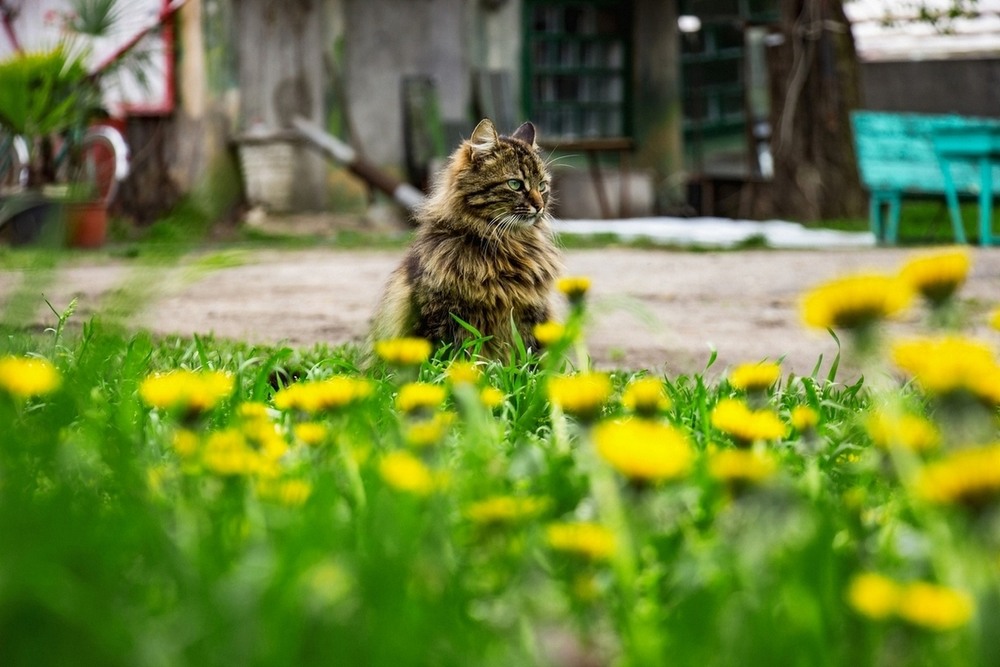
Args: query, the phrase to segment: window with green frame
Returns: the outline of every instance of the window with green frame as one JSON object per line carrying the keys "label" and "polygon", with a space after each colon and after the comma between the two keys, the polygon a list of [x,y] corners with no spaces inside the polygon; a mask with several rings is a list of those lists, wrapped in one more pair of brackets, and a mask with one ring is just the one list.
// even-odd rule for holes
{"label": "window with green frame", "polygon": [[748,52],[749,42],[756,44],[761,40],[752,25],[770,22],[777,18],[777,0],[680,0],[679,14],[697,16],[700,20],[699,30],[681,35],[681,68],[683,87],[684,138],[689,160],[697,170],[717,162],[745,161],[748,145],[748,123],[758,123],[760,111],[755,101],[763,91],[760,68]]}
{"label": "window with green frame", "polygon": [[631,67],[630,36],[631,24],[631,2],[603,0],[525,0],[523,7],[525,40],[522,85],[522,97],[526,111],[546,137],[566,139],[630,136]]}

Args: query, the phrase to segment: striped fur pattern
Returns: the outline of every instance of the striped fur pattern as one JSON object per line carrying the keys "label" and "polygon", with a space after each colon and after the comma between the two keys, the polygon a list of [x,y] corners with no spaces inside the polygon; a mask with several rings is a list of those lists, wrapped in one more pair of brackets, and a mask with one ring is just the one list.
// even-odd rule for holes
{"label": "striped fur pattern", "polygon": [[483,351],[496,358],[511,348],[511,320],[528,346],[539,349],[532,332],[534,325],[550,319],[552,286],[561,269],[561,258],[553,240],[548,213],[550,176],[536,146],[534,125],[526,122],[509,137],[498,134],[491,121],[486,118],[451,156],[426,203],[417,215],[418,232],[401,265],[392,273],[373,320],[372,340],[409,336],[425,337],[435,343],[458,344],[470,334],[452,318],[452,314],[471,324],[484,335],[493,336]]}

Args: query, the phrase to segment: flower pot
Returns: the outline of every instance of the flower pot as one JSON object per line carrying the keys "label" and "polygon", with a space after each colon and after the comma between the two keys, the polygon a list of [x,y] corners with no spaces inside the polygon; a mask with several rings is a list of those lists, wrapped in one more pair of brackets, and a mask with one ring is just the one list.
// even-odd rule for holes
{"label": "flower pot", "polygon": [[89,201],[85,202],[73,202],[66,204],[65,214],[67,243],[70,247],[83,248],[97,248],[103,245],[106,238],[108,222],[107,208],[105,203],[101,201]]}

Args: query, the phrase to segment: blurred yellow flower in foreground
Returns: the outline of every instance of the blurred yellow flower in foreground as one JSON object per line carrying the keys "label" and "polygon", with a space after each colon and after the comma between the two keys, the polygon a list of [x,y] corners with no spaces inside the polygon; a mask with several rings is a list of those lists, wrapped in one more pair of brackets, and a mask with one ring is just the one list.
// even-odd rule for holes
{"label": "blurred yellow flower in foreground", "polygon": [[397,451],[386,454],[379,463],[379,472],[384,481],[392,487],[398,490],[420,496],[426,496],[433,492],[437,486],[434,473],[417,457],[405,451]]}
{"label": "blurred yellow flower in foreground", "polygon": [[402,386],[396,398],[395,404],[398,410],[405,413],[410,413],[422,410],[433,410],[442,404],[446,397],[446,391],[443,386],[420,382],[412,382]]}
{"label": "blurred yellow flower in foreground", "polygon": [[51,362],[43,358],[33,357],[5,356],[0,359],[0,388],[13,396],[20,398],[30,398],[45,395],[51,393],[57,389],[61,380],[59,372]]}
{"label": "blurred yellow flower in foreground", "polygon": [[867,572],[854,577],[847,592],[847,600],[857,613],[878,621],[894,618],[899,618],[918,627],[939,632],[958,628],[968,623],[975,608],[971,597],[962,591],[924,581],[901,583],[879,574]]}
{"label": "blurred yellow flower in foreground", "polygon": [[173,436],[171,442],[172,447],[176,454],[183,459],[188,459],[194,456],[199,450],[201,443],[199,437],[195,432],[185,429],[180,429]]}
{"label": "blurred yellow flower in foreground", "polygon": [[574,376],[564,376],[550,378],[548,386],[548,395],[551,402],[557,405],[566,413],[585,420],[595,418],[611,394],[612,388],[610,379],[605,373],[582,373]]}
{"label": "blurred yellow flower in foreground", "polygon": [[900,270],[900,278],[933,305],[940,305],[950,298],[966,280],[971,264],[971,259],[967,250],[963,249],[949,250],[920,255],[908,261]]}
{"label": "blurred yellow flower in foreground", "polygon": [[651,417],[670,408],[671,402],[665,391],[664,383],[656,378],[646,377],[633,380],[626,388],[622,397],[622,404],[626,409],[643,416]]}
{"label": "blurred yellow flower in foreground", "polygon": [[500,390],[491,386],[487,386],[482,389],[479,395],[481,403],[486,407],[492,409],[496,408],[503,404],[506,395]]}
{"label": "blurred yellow flower in foreground", "polygon": [[871,414],[865,424],[868,433],[876,445],[885,449],[899,447],[920,452],[932,449],[940,443],[941,435],[935,424],[922,416],[907,413],[901,414],[894,414],[882,411]]}
{"label": "blurred yellow flower in foreground", "polygon": [[576,301],[582,299],[590,289],[591,285],[591,281],[589,277],[581,276],[567,276],[559,279],[557,285],[558,289],[572,301]]}
{"label": "blurred yellow flower in foreground", "polygon": [[399,366],[405,366],[418,365],[429,358],[432,348],[430,341],[422,338],[407,337],[377,341],[374,345],[375,354],[388,363]]}
{"label": "blurred yellow flower in foreground", "polygon": [[302,422],[293,426],[293,432],[296,439],[306,445],[315,446],[323,443],[329,433],[328,427],[323,422]]}
{"label": "blurred yellow flower in foreground", "polygon": [[627,419],[603,422],[593,427],[592,436],[598,454],[617,471],[632,480],[655,482],[682,477],[689,472],[694,457],[691,445],[681,432],[666,424],[642,419]]}
{"label": "blurred yellow flower in foreground", "polygon": [[774,475],[777,469],[777,463],[772,454],[750,450],[724,449],[711,453],[708,460],[708,466],[709,474],[716,479],[728,483],[759,483]]}
{"label": "blurred yellow flower in foreground", "polygon": [[209,471],[219,475],[227,476],[252,474],[261,470],[261,459],[259,455],[249,444],[241,431],[231,428],[220,431],[213,432],[206,438],[203,448],[201,458],[203,466]]}
{"label": "blurred yellow flower in foreground", "polygon": [[203,412],[211,409],[222,400],[232,394],[235,380],[231,374],[220,371],[177,369],[149,376],[142,381],[139,388],[140,397],[149,406],[164,409],[181,409],[191,412]]}
{"label": "blurred yellow flower in foreground", "polygon": [[454,414],[449,412],[438,412],[428,418],[416,420],[409,423],[404,427],[404,437],[408,445],[417,448],[429,447],[443,440],[454,420]]}
{"label": "blurred yellow flower in foreground", "polygon": [[898,608],[902,591],[901,586],[891,579],[876,573],[863,573],[854,577],[850,583],[847,593],[848,602],[854,609],[863,615],[876,620],[883,620],[893,616]]}
{"label": "blurred yellow flower in foreground", "polygon": [[954,589],[925,582],[913,582],[904,587],[899,601],[898,614],[901,618],[913,624],[930,630],[943,631],[954,629],[966,624],[972,616],[974,609],[973,601],[968,594]]}
{"label": "blurred yellow flower in foreground", "polygon": [[530,496],[524,497],[519,497],[508,495],[501,495],[487,498],[472,504],[465,510],[465,516],[475,524],[486,525],[508,524],[533,518],[542,513],[548,506],[548,499]]}
{"label": "blurred yellow flower in foreground", "polygon": [[446,371],[446,377],[453,385],[468,384],[476,384],[482,376],[480,369],[472,362],[464,361],[453,361],[448,367]]}
{"label": "blurred yellow flower in foreground", "polygon": [[862,273],[835,279],[817,286],[805,294],[801,303],[802,320],[809,326],[820,328],[859,329],[900,313],[910,305],[913,293],[905,283],[893,276],[871,273]]}
{"label": "blurred yellow flower in foreground", "polygon": [[1000,442],[988,446],[960,449],[955,451],[936,461],[925,466],[916,477],[915,494],[930,502],[945,504],[960,504],[972,507],[978,507],[996,497],[1000,492]]}
{"label": "blurred yellow flower in foreground", "polygon": [[933,395],[941,395],[965,391],[991,405],[1000,405],[1000,366],[992,349],[988,344],[977,340],[960,336],[940,336],[909,339],[895,342],[891,350],[892,359],[897,366],[911,375],[920,387],[926,392]]}
{"label": "blurred yellow flower in foreground", "polygon": [[810,406],[800,405],[793,408],[790,414],[790,421],[793,427],[801,433],[813,429],[818,425],[820,416],[818,412]]}
{"label": "blurred yellow flower in foreground", "polygon": [[263,480],[258,482],[255,487],[259,498],[272,501],[290,507],[301,507],[312,494],[312,485],[308,481],[300,479],[286,479],[282,480]]}
{"label": "blurred yellow flower in foreground", "polygon": [[759,440],[774,440],[785,436],[787,432],[787,427],[773,411],[767,409],[753,410],[743,400],[729,398],[720,400],[711,413],[711,422],[714,427],[730,435],[742,444],[747,444]]}
{"label": "blurred yellow flower in foreground", "polygon": [[547,543],[554,550],[579,555],[592,560],[608,560],[615,554],[617,547],[617,540],[613,532],[599,524],[588,522],[567,522],[548,524],[545,534]]}
{"label": "blurred yellow flower in foreground", "polygon": [[747,391],[766,391],[780,378],[781,372],[780,364],[773,362],[762,362],[756,363],[748,363],[737,366],[730,374],[730,384],[735,388]]}
{"label": "blurred yellow flower in foreground", "polygon": [[554,321],[545,321],[534,326],[533,331],[534,336],[542,346],[550,346],[560,341],[565,336],[565,327],[562,323]]}
{"label": "blurred yellow flower in foreground", "polygon": [[854,577],[850,584],[847,594],[848,603],[859,613],[875,620],[885,620],[891,618],[899,618],[913,625],[934,631],[947,631],[963,626],[971,619],[974,609],[972,598],[964,592],[948,587],[921,581],[901,583],[876,573],[864,573]]}
{"label": "blurred yellow flower in foreground", "polygon": [[275,407],[281,410],[298,410],[306,413],[313,414],[326,410],[332,410],[345,407],[367,398],[371,394],[372,388],[370,382],[364,379],[345,376],[335,376],[324,380],[297,382],[279,390],[274,396],[273,400]]}

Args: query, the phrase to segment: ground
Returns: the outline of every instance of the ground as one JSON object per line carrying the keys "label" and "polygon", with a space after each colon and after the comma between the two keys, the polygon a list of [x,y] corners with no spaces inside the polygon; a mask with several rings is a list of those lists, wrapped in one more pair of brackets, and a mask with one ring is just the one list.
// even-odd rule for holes
{"label": "ground", "polygon": [[[822,357],[824,375],[838,348],[830,334],[806,329],[800,322],[797,303],[804,289],[845,272],[866,269],[893,271],[917,251],[896,249],[759,250],[700,252],[611,248],[566,251],[566,273],[590,276],[593,282],[592,309],[594,321],[587,338],[589,349],[598,366],[651,369],[673,375],[703,371],[714,348],[719,354],[709,376],[739,362],[783,358],[787,370],[809,375]],[[177,266],[152,266],[132,260],[80,259],[49,277],[29,273],[37,283],[39,308],[34,317],[37,324],[51,324],[54,318],[41,295],[59,310],[76,295],[80,300],[77,323],[98,310],[125,307],[130,325],[144,326],[157,333],[206,334],[270,344],[309,345],[320,342],[334,344],[361,340],[385,279],[402,256],[403,250],[240,250],[208,253]],[[1000,333],[986,328],[986,314],[1000,302],[1000,249],[973,249],[973,272],[962,294],[972,333],[997,341]],[[891,327],[894,332],[916,331],[921,322],[919,309]],[[9,294],[23,272],[0,272],[0,297]]]}

